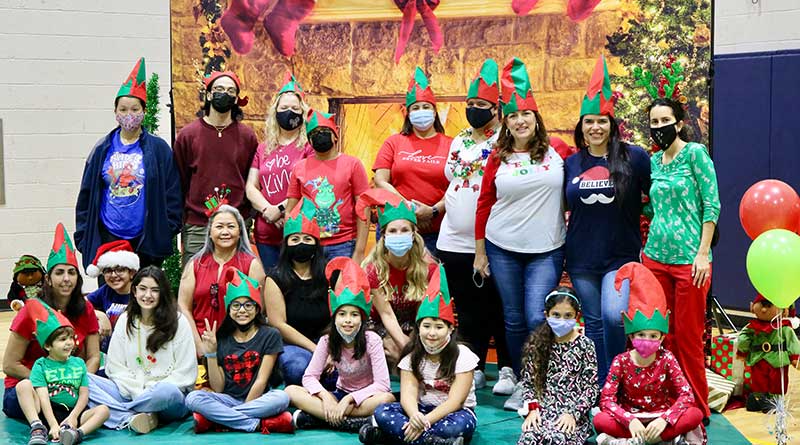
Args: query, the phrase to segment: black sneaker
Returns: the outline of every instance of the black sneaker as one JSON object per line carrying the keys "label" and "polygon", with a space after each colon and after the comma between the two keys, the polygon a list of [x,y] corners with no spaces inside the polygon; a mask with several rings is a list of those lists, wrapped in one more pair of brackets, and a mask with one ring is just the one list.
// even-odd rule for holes
{"label": "black sneaker", "polygon": [[292,415],[292,423],[295,429],[295,430],[304,429],[317,429],[322,428],[326,425],[324,421],[316,418],[308,413],[298,409]]}
{"label": "black sneaker", "polygon": [[48,445],[48,432],[46,428],[43,423],[37,421],[31,424],[30,435],[28,445]]}
{"label": "black sneaker", "polygon": [[385,440],[385,436],[382,430],[378,427],[374,426],[370,423],[362,426],[359,431],[359,439],[361,443],[368,445],[383,443]]}

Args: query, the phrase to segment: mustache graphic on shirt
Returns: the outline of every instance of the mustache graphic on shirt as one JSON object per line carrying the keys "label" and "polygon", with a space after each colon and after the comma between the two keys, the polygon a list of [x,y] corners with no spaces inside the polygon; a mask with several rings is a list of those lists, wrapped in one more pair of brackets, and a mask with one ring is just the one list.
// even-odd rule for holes
{"label": "mustache graphic on shirt", "polygon": [[583,197],[580,198],[583,203],[589,205],[595,204],[595,203],[599,202],[603,204],[611,204],[614,200],[614,196],[610,197],[599,193],[594,193],[585,198]]}

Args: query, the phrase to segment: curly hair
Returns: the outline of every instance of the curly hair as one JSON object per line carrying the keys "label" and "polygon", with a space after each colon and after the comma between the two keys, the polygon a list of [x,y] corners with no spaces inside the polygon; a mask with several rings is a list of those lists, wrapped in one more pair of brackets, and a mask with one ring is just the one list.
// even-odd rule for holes
{"label": "curly hair", "polygon": [[302,109],[303,121],[299,129],[298,135],[294,142],[296,147],[300,149],[305,146],[308,141],[306,130],[306,123],[305,119],[310,107],[305,102],[301,96],[297,93],[292,91],[288,91],[274,96],[266,112],[265,123],[265,134],[264,151],[267,155],[279,146],[278,139],[281,129],[276,119],[277,108],[281,98],[288,94],[294,94],[299,100]]}
{"label": "curly hair", "polygon": [[[421,301],[427,288],[428,282],[428,262],[425,258],[425,245],[422,237],[414,228],[413,246],[409,251],[410,262],[406,272],[406,284],[401,291],[406,301]],[[383,292],[387,301],[391,300],[393,289],[389,281],[390,267],[387,258],[390,254],[384,243],[385,236],[380,238],[361,264],[364,269],[369,264],[373,264],[376,270],[379,284],[378,289]]]}
{"label": "curly hair", "polygon": [[[549,148],[549,138],[542,117],[538,111],[533,111],[535,116],[537,126],[533,136],[527,143],[526,148],[531,157],[531,161],[538,162],[542,161]],[[495,152],[502,162],[507,162],[509,156],[514,153],[514,148],[515,140],[507,125],[508,116],[504,116],[498,139],[495,145],[496,149]]]}

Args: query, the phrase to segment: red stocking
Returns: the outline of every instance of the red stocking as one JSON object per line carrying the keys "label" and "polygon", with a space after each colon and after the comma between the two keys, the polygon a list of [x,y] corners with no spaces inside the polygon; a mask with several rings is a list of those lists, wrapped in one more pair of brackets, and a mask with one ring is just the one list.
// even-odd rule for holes
{"label": "red stocking", "polygon": [[234,51],[240,54],[247,54],[252,48],[255,36],[253,29],[258,18],[269,5],[272,0],[230,0],[229,7],[222,16],[220,22],[222,28],[230,40]]}
{"label": "red stocking", "polygon": [[512,0],[512,10],[518,15],[523,16],[529,13],[533,7],[537,4],[539,0]]}
{"label": "red stocking", "polygon": [[567,11],[568,16],[574,21],[580,21],[586,18],[590,15],[601,0],[569,0]]}
{"label": "red stocking", "polygon": [[263,24],[274,45],[279,52],[286,57],[290,57],[294,54],[295,39],[295,35],[301,21],[310,14],[315,5],[315,0],[277,0],[278,2],[272,10],[265,18]]}

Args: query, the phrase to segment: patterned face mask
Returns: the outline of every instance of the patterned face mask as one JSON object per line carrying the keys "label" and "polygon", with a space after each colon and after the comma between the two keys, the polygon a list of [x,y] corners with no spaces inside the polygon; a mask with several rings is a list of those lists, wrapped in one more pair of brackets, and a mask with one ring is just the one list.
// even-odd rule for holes
{"label": "patterned face mask", "polygon": [[131,132],[137,129],[141,126],[144,116],[144,112],[139,112],[141,113],[116,114],[116,119],[121,128],[126,131]]}

